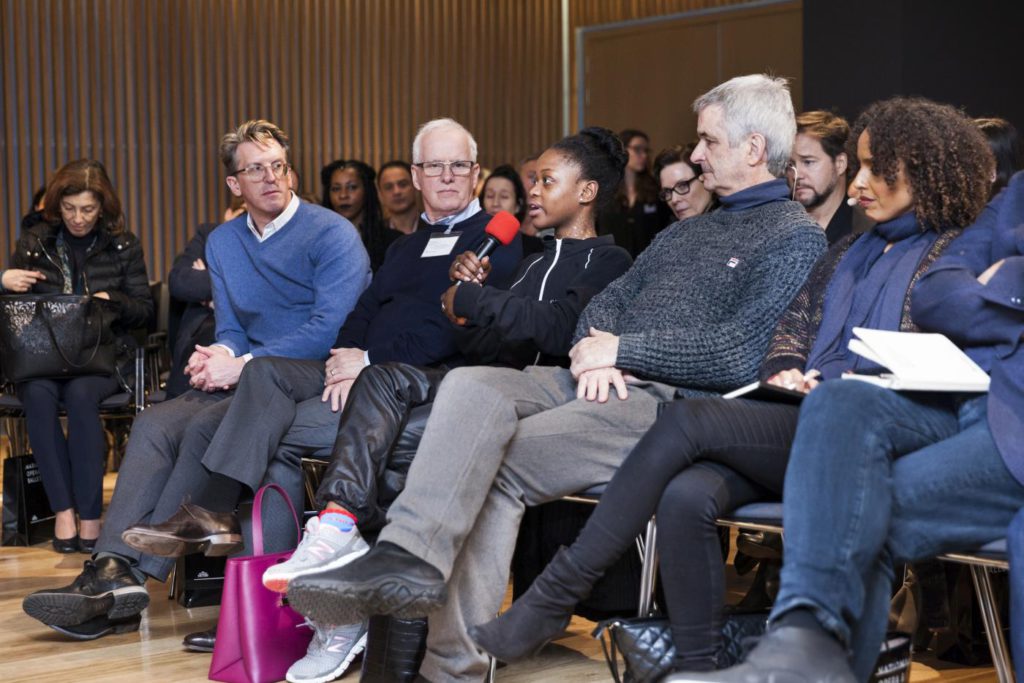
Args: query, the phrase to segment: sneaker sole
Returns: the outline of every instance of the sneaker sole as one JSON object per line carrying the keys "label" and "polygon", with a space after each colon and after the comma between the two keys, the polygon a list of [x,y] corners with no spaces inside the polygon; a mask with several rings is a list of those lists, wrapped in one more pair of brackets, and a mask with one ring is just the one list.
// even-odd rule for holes
{"label": "sneaker sole", "polygon": [[290,672],[286,675],[286,680],[290,683],[326,683],[342,676],[354,660],[365,648],[367,637],[365,632],[351,649],[345,659],[331,672],[318,677],[308,678],[303,678],[291,675]]}
{"label": "sneaker sole", "polygon": [[23,602],[23,609],[28,615],[49,626],[77,626],[95,617],[104,616],[112,620],[128,618],[140,613],[149,605],[149,597],[144,587],[135,586],[112,590],[94,597],[70,593],[45,593],[28,595]]}
{"label": "sneaker sole", "polygon": [[172,535],[153,532],[127,531],[122,534],[122,539],[126,545],[145,554],[163,557],[180,557],[194,553],[202,553],[208,557],[225,556],[240,550],[243,546],[242,536],[238,534],[220,534],[210,535],[201,539],[185,539]]}
{"label": "sneaker sole", "polygon": [[443,586],[436,590],[424,589],[411,589],[406,582],[390,577],[378,577],[373,583],[356,586],[346,585],[325,585],[304,583],[301,578],[292,583],[288,593],[289,604],[298,612],[318,622],[336,624],[352,623],[364,620],[373,615],[390,615],[402,619],[422,618],[443,604],[447,595],[447,588]]}
{"label": "sneaker sole", "polygon": [[271,591],[279,593],[286,593],[290,582],[296,578],[337,568],[344,566],[370,551],[368,546],[366,548],[334,559],[324,564],[288,572],[278,573],[268,576],[268,573],[283,565],[277,565],[267,570],[262,579],[264,586]]}

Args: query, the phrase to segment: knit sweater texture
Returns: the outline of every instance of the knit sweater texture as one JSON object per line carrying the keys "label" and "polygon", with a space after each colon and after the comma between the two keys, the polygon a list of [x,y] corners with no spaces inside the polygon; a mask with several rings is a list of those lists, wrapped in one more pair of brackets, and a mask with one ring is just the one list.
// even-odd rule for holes
{"label": "knit sweater texture", "polygon": [[[810,370],[804,366],[814,345],[823,316],[826,294],[829,283],[842,258],[860,235],[849,235],[835,244],[820,258],[800,291],[780,318],[759,373],[760,379],[765,380],[782,371],[791,369]],[[900,332],[920,332],[919,328],[911,318],[911,295],[914,286],[946,248],[962,231],[953,228],[940,235],[919,265],[904,298],[900,326]]]}
{"label": "knit sweater texture", "polygon": [[211,233],[206,246],[206,258],[212,284],[218,343],[226,345],[238,356],[248,353],[258,356],[279,356],[308,359],[326,358],[339,328],[370,281],[369,259],[356,229],[337,213],[302,201],[296,213],[281,230],[260,243],[248,228],[246,213],[233,219]]}
{"label": "knit sweater texture", "polygon": [[724,392],[755,380],[778,318],[801,287],[817,258],[826,250],[824,234],[799,203],[780,198],[743,210],[721,210],[675,223],[660,234],[629,271],[594,298],[582,313],[576,331],[576,341],[586,335],[590,326],[620,336],[616,367],[640,377],[676,385],[684,397]]}

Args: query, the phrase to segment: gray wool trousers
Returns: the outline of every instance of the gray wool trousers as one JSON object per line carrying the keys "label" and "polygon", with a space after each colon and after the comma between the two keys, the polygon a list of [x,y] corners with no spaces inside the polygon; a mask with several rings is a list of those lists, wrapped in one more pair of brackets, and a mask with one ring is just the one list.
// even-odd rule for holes
{"label": "gray wool trousers", "polygon": [[391,507],[379,540],[396,544],[439,569],[449,583],[447,603],[429,615],[429,634],[421,674],[435,683],[484,680],[489,663],[468,637],[467,627],[488,621],[497,614],[505,594],[518,528],[525,509],[609,481],[630,450],[656,420],[659,404],[673,400],[675,387],[645,380],[630,386],[626,401],[612,395],[605,404],[576,399],[576,382],[564,368],[532,367],[523,372],[501,368],[472,367],[453,370],[443,380],[405,487]]}

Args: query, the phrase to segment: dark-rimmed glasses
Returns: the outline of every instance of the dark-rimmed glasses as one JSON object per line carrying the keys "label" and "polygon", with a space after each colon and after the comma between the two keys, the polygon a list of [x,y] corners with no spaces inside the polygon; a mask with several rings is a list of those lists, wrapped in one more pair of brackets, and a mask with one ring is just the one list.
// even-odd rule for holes
{"label": "dark-rimmed glasses", "polygon": [[699,176],[695,176],[688,180],[684,180],[680,181],[670,188],[664,188],[658,193],[658,197],[664,202],[668,203],[670,201],[673,194],[677,194],[681,196],[687,195],[690,191],[692,182],[699,180]]}

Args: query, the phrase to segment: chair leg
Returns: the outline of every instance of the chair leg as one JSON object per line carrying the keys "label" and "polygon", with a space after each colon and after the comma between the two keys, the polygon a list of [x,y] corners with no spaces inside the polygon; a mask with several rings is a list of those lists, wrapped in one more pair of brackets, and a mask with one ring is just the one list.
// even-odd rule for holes
{"label": "chair leg", "polygon": [[488,657],[489,661],[488,671],[486,679],[486,683],[494,683],[496,675],[497,660],[492,657]]}
{"label": "chair leg", "polygon": [[1011,683],[1015,680],[992,587],[988,568],[971,564],[971,573],[982,617],[985,625],[987,640],[999,683]]}
{"label": "chair leg", "polygon": [[638,540],[642,564],[641,569],[641,581],[639,594],[638,617],[646,617],[651,613],[653,606],[657,567],[656,528],[656,521],[653,515],[648,522],[642,543]]}

